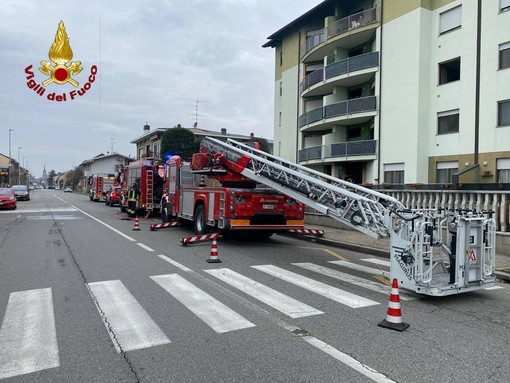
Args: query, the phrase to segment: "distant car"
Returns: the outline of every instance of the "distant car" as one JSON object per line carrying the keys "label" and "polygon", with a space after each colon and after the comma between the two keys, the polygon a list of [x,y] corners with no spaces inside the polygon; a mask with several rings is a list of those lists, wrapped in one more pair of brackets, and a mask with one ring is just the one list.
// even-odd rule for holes
{"label": "distant car", "polygon": [[48,186],[47,189],[55,189],[55,187],[53,186]]}
{"label": "distant car", "polygon": [[28,187],[25,185],[15,185],[11,186],[11,188],[14,193],[15,196],[18,201],[21,200],[29,201],[30,199],[30,195]]}
{"label": "distant car", "polygon": [[71,187],[66,187],[64,190],[64,192],[71,192],[72,194],[73,191]]}
{"label": "distant car", "polygon": [[11,188],[0,188],[0,208],[5,209],[16,209],[17,205],[17,200],[15,195]]}
{"label": "distant car", "polygon": [[119,186],[115,186],[110,190],[106,193],[105,204],[112,207],[116,204],[120,204],[120,199],[122,191],[122,188]]}

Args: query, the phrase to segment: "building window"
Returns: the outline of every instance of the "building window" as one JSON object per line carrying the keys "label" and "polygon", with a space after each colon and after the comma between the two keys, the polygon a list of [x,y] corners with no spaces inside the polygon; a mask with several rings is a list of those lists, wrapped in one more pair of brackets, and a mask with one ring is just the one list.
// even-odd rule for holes
{"label": "building window", "polygon": [[460,65],[461,61],[460,57],[439,64],[439,85],[440,85],[455,81],[460,80]]}
{"label": "building window", "polygon": [[438,113],[438,134],[441,135],[441,134],[458,133],[459,131],[459,108],[454,110],[448,111]]}
{"label": "building window", "polygon": [[503,69],[508,68],[510,67],[510,42],[506,42],[508,43],[500,44],[499,47],[499,69]]}
{"label": "building window", "polygon": [[279,96],[282,97],[283,89],[282,82],[280,82],[279,85]]}
{"label": "building window", "polygon": [[453,175],[458,172],[458,161],[449,161],[447,162],[437,162],[436,167],[436,182],[445,184],[446,183],[453,183]]}
{"label": "building window", "polygon": [[283,64],[283,50],[280,50],[279,56],[280,62],[280,66],[284,65]]}
{"label": "building window", "polygon": [[404,184],[404,173],[405,163],[393,163],[391,164],[384,164],[384,183],[393,184]]}
{"label": "building window", "polygon": [[154,157],[160,157],[159,143],[154,143],[153,147]]}
{"label": "building window", "polygon": [[497,159],[497,182],[500,183],[510,183],[510,158],[504,158],[500,159]]}
{"label": "building window", "polygon": [[508,100],[504,101],[498,102],[498,126],[510,126],[510,100]]}
{"label": "building window", "polygon": [[282,119],[282,112],[279,112],[279,115],[278,126],[281,127]]}
{"label": "building window", "polygon": [[510,11],[510,0],[500,0],[500,11],[503,12]]}
{"label": "building window", "polygon": [[451,9],[440,14],[440,34],[453,30],[461,26],[462,13],[462,9],[461,5]]}

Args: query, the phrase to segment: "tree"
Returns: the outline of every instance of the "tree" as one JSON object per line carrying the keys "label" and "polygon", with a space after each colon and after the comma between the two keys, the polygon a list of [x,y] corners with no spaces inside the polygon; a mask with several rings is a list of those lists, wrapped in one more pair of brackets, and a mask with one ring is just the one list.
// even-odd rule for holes
{"label": "tree", "polygon": [[47,180],[47,183],[48,187],[53,187],[54,185],[54,177],[57,175],[55,171],[53,170],[52,169],[49,173]]}
{"label": "tree", "polygon": [[178,155],[186,159],[190,159],[193,153],[199,152],[199,142],[191,131],[182,127],[179,123],[178,125],[173,128],[169,129],[163,133],[161,141],[161,152],[162,160],[164,163],[169,156]]}
{"label": "tree", "polygon": [[254,141],[259,143],[260,145],[260,150],[261,150],[267,153],[271,153],[270,146],[267,140],[267,139],[260,137],[254,137],[253,140]]}

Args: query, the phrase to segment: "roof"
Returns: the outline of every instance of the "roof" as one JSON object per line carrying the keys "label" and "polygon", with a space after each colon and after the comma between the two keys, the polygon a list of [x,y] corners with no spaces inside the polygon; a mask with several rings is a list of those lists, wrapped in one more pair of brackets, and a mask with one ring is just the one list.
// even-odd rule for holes
{"label": "roof", "polygon": [[[212,131],[199,128],[183,128],[192,132],[194,135],[199,136],[222,137],[226,137],[236,139],[249,140],[253,139],[251,135],[249,136],[237,134],[228,133],[226,132],[224,133],[216,131]],[[152,136],[158,134],[158,133],[163,134],[167,130],[173,128],[159,128],[149,131],[138,137],[132,140],[130,143],[137,144],[142,141],[146,140]]]}
{"label": "roof", "polygon": [[332,4],[334,0],[325,0],[307,12],[303,14],[266,38],[271,41],[269,41],[262,45],[263,48],[270,47],[275,47],[278,41],[282,41],[281,40],[282,35],[290,30],[294,30],[296,26],[297,26],[314,14],[325,9]]}
{"label": "roof", "polygon": [[114,153],[105,155],[102,153],[101,153],[90,159],[85,160],[80,164],[82,165],[89,164],[87,163],[92,163],[96,161],[113,157],[121,157],[125,159],[129,159],[134,160],[130,157],[119,153]]}

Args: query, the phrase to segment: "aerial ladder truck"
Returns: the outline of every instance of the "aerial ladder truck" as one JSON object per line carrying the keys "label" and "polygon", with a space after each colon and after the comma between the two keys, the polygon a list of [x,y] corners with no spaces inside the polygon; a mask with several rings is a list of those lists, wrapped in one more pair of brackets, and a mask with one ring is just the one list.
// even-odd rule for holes
{"label": "aerial ladder truck", "polygon": [[491,212],[470,210],[454,210],[408,209],[398,200],[387,195],[322,173],[269,154],[229,138],[226,142],[207,137],[201,144],[201,151],[206,152],[219,164],[227,164],[231,168],[236,165],[236,171],[243,176],[276,190],[331,218],[372,237],[390,239],[390,279],[397,278],[400,287],[422,294],[434,296],[445,296],[495,286],[495,237],[496,225]]}

